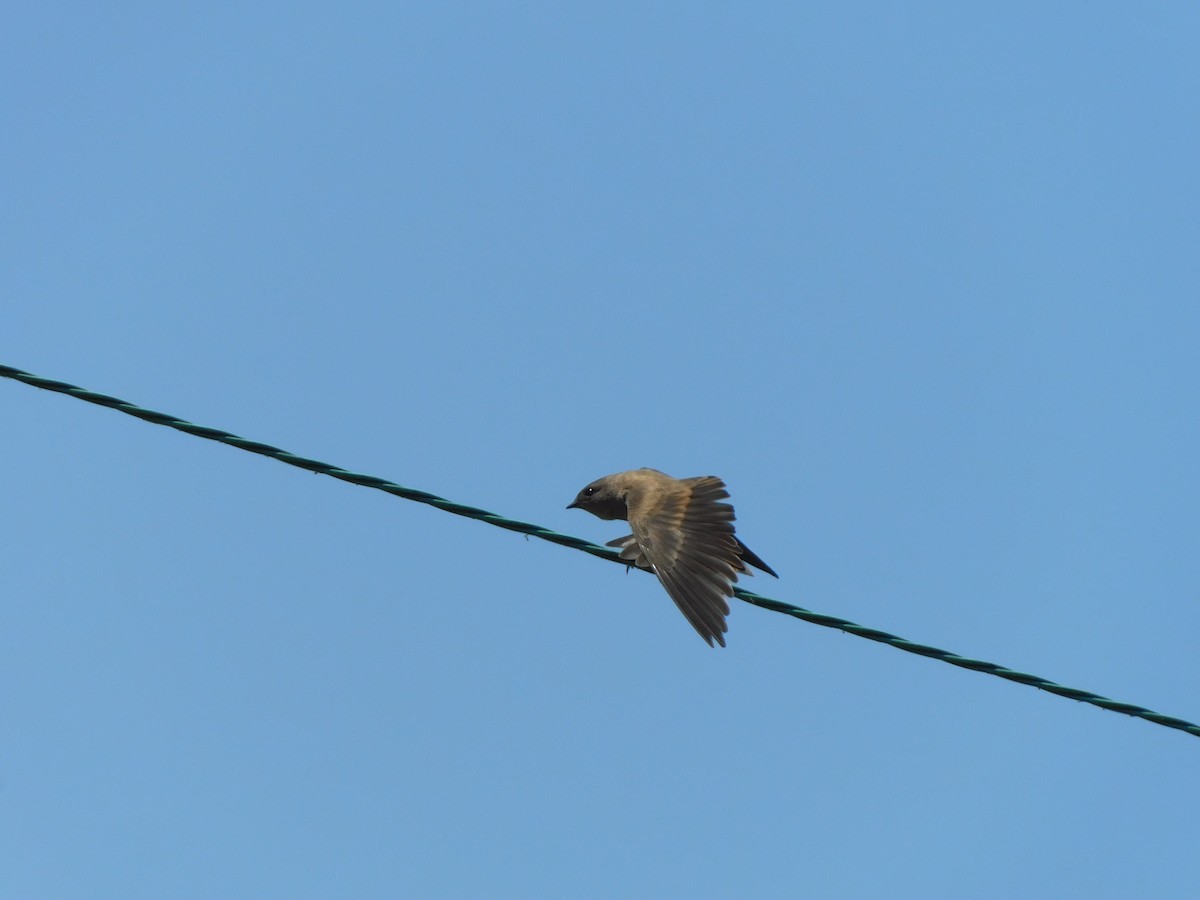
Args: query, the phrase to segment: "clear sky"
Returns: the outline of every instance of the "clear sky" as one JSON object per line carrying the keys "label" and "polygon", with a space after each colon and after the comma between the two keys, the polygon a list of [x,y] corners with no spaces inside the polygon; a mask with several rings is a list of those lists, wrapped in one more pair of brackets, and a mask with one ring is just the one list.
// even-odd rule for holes
{"label": "clear sky", "polygon": [[[590,479],[634,466],[725,478],[736,503],[740,536],[781,574],[746,586],[779,599],[1192,720],[1200,720],[1200,114],[1200,8],[1195,3],[803,4],[22,4],[7,11],[1,38],[0,362],[601,543],[626,532],[565,506]],[[1200,874],[1200,739],[734,602],[727,650],[706,648],[653,579],[562,548],[216,445],[14,382],[0,380],[0,895],[13,898],[412,897],[1194,897]]]}

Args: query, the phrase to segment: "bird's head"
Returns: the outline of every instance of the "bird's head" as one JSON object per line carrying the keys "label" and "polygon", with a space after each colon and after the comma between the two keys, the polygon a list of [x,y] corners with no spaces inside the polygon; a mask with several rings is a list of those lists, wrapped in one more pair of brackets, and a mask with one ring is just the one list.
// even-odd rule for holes
{"label": "bird's head", "polygon": [[593,482],[581,490],[567,509],[578,508],[585,510],[602,519],[608,520],[619,519],[627,519],[626,491],[623,485],[616,483],[610,475]]}

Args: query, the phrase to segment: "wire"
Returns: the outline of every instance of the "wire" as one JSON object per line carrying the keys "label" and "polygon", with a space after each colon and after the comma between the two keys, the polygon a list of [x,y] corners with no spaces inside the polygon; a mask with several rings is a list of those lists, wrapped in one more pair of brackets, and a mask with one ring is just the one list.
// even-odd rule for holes
{"label": "wire", "polygon": [[[299,456],[270,445],[246,439],[218,429],[194,424],[170,415],[142,408],[121,399],[89,391],[67,383],[43,378],[15,368],[0,365],[0,376],[119,411],[146,421],[271,458],[284,463],[350,483],[383,491],[396,496],[584,552],[621,565],[629,566],[614,550],[587,541],[399,485],[378,477],[356,473],[319,461]],[[957,666],[1037,688],[1110,711],[1121,713],[1200,737],[1200,726],[1182,719],[1161,714],[1137,705],[1116,701],[1091,692],[1064,686],[1041,677],[910,641],[882,631],[862,626],[844,619],[818,613],[737,588],[733,594],[745,602],[817,625],[834,629]]]}

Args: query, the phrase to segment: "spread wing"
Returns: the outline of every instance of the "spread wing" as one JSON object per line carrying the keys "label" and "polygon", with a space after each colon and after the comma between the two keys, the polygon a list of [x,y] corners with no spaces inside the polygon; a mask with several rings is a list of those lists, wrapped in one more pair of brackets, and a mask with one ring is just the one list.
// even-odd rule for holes
{"label": "spread wing", "polygon": [[734,534],[734,514],[732,506],[721,501],[729,497],[722,480],[711,476],[683,480],[688,489],[662,494],[639,515],[629,517],[634,535],[611,543],[621,547],[621,556],[634,564],[653,570],[670,596],[694,628],[711,646],[714,640],[725,647],[726,618],[737,572],[746,570],[739,553],[740,545]]}

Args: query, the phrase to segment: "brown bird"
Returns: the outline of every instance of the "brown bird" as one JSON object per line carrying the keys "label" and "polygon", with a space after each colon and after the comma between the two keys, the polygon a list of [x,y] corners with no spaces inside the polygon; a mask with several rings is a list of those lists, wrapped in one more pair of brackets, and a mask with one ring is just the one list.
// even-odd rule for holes
{"label": "brown bird", "polygon": [[620,557],[633,565],[652,570],[686,618],[711,647],[714,640],[724,648],[729,602],[739,572],[751,576],[748,564],[778,578],[774,571],[735,536],[733,506],[720,501],[730,497],[721,479],[711,476],[677,479],[648,467],[602,477],[585,487],[567,508],[581,508],[604,520],[628,520],[634,534],[607,542],[607,546],[620,547]]}

